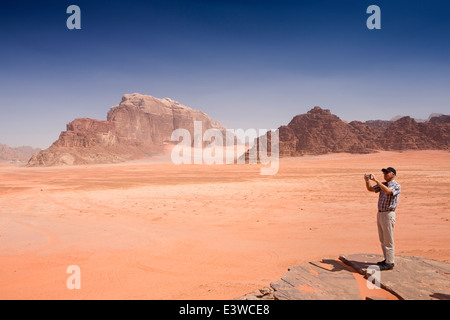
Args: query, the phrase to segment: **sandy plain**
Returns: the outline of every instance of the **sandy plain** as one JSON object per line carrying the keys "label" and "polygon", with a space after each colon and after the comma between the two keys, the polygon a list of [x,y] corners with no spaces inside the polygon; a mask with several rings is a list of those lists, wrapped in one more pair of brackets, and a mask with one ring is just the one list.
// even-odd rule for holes
{"label": "sandy plain", "polygon": [[[260,176],[260,165],[177,165],[156,161],[152,163],[138,162],[126,164],[36,168],[7,164],[0,165],[0,299],[232,299],[263,287],[276,280],[291,267],[306,261],[317,261],[323,258],[337,258],[339,254],[366,253],[381,254],[376,227],[377,195],[366,191],[362,174],[372,172],[381,180],[381,167],[392,166],[398,170],[397,180],[402,186],[395,228],[396,254],[413,255],[449,262],[450,258],[450,153],[442,151],[409,151],[405,152],[382,152],[364,155],[338,154],[281,159],[279,172],[272,176]],[[79,265],[81,289],[68,290],[67,284],[69,265]]]}

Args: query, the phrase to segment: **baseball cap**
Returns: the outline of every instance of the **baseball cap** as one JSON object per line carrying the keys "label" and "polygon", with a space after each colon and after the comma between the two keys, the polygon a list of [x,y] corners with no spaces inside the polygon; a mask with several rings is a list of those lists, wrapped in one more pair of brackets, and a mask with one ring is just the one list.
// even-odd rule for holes
{"label": "baseball cap", "polygon": [[395,174],[396,176],[396,170],[394,168],[390,167],[386,168],[384,168],[381,170],[383,173],[387,172],[391,172]]}

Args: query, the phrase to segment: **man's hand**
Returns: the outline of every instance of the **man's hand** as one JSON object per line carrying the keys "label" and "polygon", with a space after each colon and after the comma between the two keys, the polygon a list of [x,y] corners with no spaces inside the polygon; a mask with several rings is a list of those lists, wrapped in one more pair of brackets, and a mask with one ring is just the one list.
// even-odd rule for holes
{"label": "man's hand", "polygon": [[375,191],[372,186],[371,186],[369,181],[374,178],[373,174],[365,174],[364,177],[366,183],[366,187],[368,191],[374,192]]}
{"label": "man's hand", "polygon": [[[393,194],[392,190],[382,183],[376,179],[376,177],[372,174],[370,174],[370,178],[369,179],[373,181],[380,187],[381,191],[382,191],[388,194]],[[375,191],[372,186],[369,186],[369,182],[370,181],[366,180],[366,188],[370,191]]]}

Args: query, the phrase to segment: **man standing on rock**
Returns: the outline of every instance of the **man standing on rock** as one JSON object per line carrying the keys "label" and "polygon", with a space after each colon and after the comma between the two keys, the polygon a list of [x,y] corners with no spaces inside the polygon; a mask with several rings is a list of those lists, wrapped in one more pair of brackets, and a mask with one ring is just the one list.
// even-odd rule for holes
{"label": "man standing on rock", "polygon": [[[382,249],[385,260],[378,262],[377,264],[381,270],[389,270],[393,269],[395,260],[395,251],[393,234],[395,221],[395,211],[398,203],[398,199],[401,191],[401,186],[395,181],[396,171],[393,167],[389,167],[382,170],[385,182],[378,181],[373,174],[366,174],[364,175],[367,190],[372,192],[379,193],[377,221],[378,231]],[[372,186],[370,182],[372,179],[376,184]]]}

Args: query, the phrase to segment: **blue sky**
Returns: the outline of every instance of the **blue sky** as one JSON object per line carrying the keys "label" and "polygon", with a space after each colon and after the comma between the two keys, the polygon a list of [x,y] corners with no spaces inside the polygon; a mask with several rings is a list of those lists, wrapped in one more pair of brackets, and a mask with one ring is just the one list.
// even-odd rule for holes
{"label": "blue sky", "polygon": [[[450,113],[450,5],[447,1],[380,1],[376,0],[246,1],[85,1],[75,0],[43,1],[1,0],[0,5],[0,142],[12,146],[29,145],[46,149],[55,140],[68,122],[81,117],[104,119],[110,107],[119,103],[123,94],[137,92],[161,98],[169,97],[193,108],[202,110],[231,129],[243,128],[268,129],[287,124],[295,115],[304,113],[317,105],[330,110],[344,120],[389,119],[397,115],[410,115],[417,118],[427,118],[431,112]],[[381,8],[381,30],[368,30],[366,8],[373,3]],[[73,3],[81,8],[81,30],[68,30],[66,9]]]}

